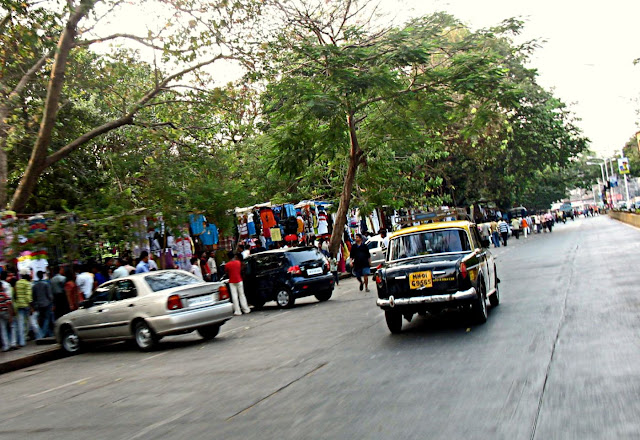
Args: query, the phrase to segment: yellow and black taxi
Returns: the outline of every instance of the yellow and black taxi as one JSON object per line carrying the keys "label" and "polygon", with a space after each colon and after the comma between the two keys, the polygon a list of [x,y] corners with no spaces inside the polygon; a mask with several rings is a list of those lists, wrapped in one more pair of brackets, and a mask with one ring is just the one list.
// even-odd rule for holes
{"label": "yellow and black taxi", "polygon": [[494,258],[490,252],[488,240],[482,241],[476,224],[467,220],[439,221],[401,229],[390,236],[387,257],[375,276],[378,294],[377,305],[384,310],[388,328],[393,333],[399,333],[402,328],[402,317],[410,321],[415,314],[437,313],[445,309],[458,308],[468,309],[475,323],[485,323],[488,316],[487,300],[493,308],[499,304],[498,278]]}

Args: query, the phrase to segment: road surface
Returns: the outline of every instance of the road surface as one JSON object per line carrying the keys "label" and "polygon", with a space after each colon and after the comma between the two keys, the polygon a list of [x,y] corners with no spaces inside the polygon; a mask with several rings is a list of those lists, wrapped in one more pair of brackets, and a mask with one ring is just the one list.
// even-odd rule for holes
{"label": "road surface", "polygon": [[389,334],[373,293],[359,292],[355,280],[344,280],[330,301],[301,300],[294,309],[282,311],[272,307],[228,322],[214,341],[204,342],[194,334],[164,339],[158,352],[143,353],[122,344],[96,348],[83,354],[0,376],[0,439],[275,439],[635,439],[640,438],[640,289],[640,231],[604,216],[560,224],[551,233],[509,241],[509,247],[496,249],[502,304],[491,311],[487,324],[469,327],[465,315],[454,313],[414,319],[399,336]]}

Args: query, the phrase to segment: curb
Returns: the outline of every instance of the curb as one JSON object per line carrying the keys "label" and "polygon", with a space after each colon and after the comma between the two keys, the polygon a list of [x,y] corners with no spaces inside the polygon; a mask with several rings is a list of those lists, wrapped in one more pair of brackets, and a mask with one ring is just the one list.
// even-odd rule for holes
{"label": "curb", "polygon": [[57,344],[56,346],[34,353],[21,358],[1,363],[0,364],[0,374],[3,374],[21,369],[59,359],[65,356],[64,352]]}

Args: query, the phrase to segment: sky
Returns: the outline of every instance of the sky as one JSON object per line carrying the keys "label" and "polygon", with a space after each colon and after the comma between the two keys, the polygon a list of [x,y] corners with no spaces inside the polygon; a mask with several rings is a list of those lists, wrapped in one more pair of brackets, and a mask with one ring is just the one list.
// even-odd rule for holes
{"label": "sky", "polygon": [[531,59],[530,66],[538,69],[540,84],[565,102],[580,120],[578,124],[591,142],[591,148],[601,156],[610,156],[620,149],[640,128],[640,64],[634,67],[633,60],[640,58],[640,0],[612,0],[602,2],[563,0],[381,0],[383,7],[402,21],[413,16],[419,16],[438,11],[447,11],[474,29],[492,26],[509,17],[519,17],[525,21],[525,28],[521,37],[523,41],[536,39],[545,41]]}

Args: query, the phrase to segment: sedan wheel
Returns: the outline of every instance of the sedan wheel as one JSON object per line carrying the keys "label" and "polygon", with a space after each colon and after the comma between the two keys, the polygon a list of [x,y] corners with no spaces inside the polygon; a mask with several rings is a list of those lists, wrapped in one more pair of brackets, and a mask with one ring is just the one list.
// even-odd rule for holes
{"label": "sedan wheel", "polygon": [[295,302],[295,298],[291,295],[290,291],[285,288],[278,289],[276,296],[276,302],[278,307],[285,308],[292,308]]}
{"label": "sedan wheel", "polygon": [[69,354],[77,354],[80,350],[80,340],[79,338],[72,329],[67,327],[63,331],[61,340],[61,344],[64,350]]}
{"label": "sedan wheel", "polygon": [[218,335],[220,329],[220,325],[209,325],[211,326],[201,327],[197,329],[197,330],[201,337],[206,340],[210,340],[214,338]]}
{"label": "sedan wheel", "polygon": [[134,336],[136,344],[141,351],[149,351],[153,349],[157,344],[158,340],[151,329],[146,322],[140,320],[135,326],[134,332]]}
{"label": "sedan wheel", "polygon": [[391,333],[396,334],[400,333],[402,329],[402,315],[400,312],[389,310],[385,310],[385,317],[387,325]]}

